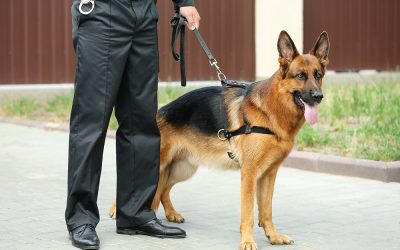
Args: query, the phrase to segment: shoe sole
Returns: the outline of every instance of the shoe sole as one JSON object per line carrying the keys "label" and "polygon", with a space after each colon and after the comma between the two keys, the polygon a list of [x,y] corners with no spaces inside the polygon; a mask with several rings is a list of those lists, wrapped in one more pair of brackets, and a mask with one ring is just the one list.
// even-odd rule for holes
{"label": "shoe sole", "polygon": [[69,239],[71,240],[73,246],[80,249],[85,250],[96,250],[100,249],[100,246],[82,246],[72,241],[72,237],[70,235]]}
{"label": "shoe sole", "polygon": [[186,236],[186,234],[176,235],[172,236],[164,235],[151,234],[143,231],[137,230],[131,230],[123,229],[125,230],[118,229],[115,231],[119,234],[132,235],[143,235],[155,237],[160,238],[185,238]]}
{"label": "shoe sole", "polygon": [[98,246],[82,246],[73,242],[72,241],[72,245],[77,248],[84,250],[96,250],[101,248]]}

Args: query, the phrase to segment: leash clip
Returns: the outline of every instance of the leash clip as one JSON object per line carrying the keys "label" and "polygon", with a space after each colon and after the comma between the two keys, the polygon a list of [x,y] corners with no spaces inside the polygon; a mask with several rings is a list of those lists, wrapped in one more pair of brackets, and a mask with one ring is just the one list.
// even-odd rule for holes
{"label": "leash clip", "polygon": [[[95,0],[81,0],[79,7],[79,10],[81,14],[86,15],[90,14],[94,9],[95,5]],[[92,5],[91,9],[88,11],[84,11],[82,7],[84,7],[82,6],[90,3]]]}
{"label": "leash clip", "polygon": [[215,67],[216,73],[217,71],[217,76],[220,81],[226,80],[227,79],[224,73],[223,73],[218,65],[218,63],[216,59],[214,58],[212,58],[209,62],[212,67]]}

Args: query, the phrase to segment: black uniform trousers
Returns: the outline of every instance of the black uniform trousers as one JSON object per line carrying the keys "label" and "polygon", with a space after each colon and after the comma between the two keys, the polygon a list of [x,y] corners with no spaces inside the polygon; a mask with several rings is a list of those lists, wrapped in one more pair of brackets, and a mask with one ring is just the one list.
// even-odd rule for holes
{"label": "black uniform trousers", "polygon": [[155,218],[155,214],[150,208],[157,186],[159,171],[160,134],[156,123],[158,72],[157,26],[158,14],[154,0],[96,0],[93,12],[88,15],[81,14],[78,9],[80,1],[74,0],[72,7],[73,31],[73,40],[77,61],[77,65],[74,97],[70,123],[68,174],[68,193],[65,217],[68,229],[71,230],[83,224],[97,225],[99,221],[97,202],[105,137],[111,114],[114,107],[119,126],[116,137],[117,169],[117,226],[128,227],[143,224]]}

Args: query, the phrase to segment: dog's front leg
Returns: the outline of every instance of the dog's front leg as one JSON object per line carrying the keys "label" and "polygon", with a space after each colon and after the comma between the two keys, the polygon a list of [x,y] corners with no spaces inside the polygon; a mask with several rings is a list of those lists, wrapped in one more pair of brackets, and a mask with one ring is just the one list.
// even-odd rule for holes
{"label": "dog's front leg", "polygon": [[256,250],[257,246],[255,242],[253,237],[254,215],[254,199],[256,179],[256,170],[255,166],[242,164],[241,173],[241,223],[240,227],[241,237],[240,250]]}
{"label": "dog's front leg", "polygon": [[257,199],[259,214],[259,226],[263,228],[265,233],[271,244],[291,244],[294,242],[288,236],[284,235],[279,235],[276,231],[275,227],[272,221],[272,200],[275,182],[277,172],[279,165],[269,168],[273,171],[267,172],[258,179],[257,184]]}

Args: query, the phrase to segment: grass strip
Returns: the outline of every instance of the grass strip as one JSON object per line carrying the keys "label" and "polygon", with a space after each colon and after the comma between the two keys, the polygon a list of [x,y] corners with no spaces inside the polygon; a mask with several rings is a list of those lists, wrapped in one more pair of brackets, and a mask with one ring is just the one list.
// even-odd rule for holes
{"label": "grass strip", "polygon": [[[377,82],[365,84],[346,82],[335,83],[331,82],[323,87],[325,97],[319,106],[320,118],[319,123],[313,126],[304,125],[296,139],[295,149],[342,156],[384,161],[400,161],[400,83],[393,80],[383,80]],[[73,97],[73,93],[57,96],[48,101],[41,101],[33,99],[23,98],[11,102],[7,102],[0,106],[0,115],[20,119],[41,120],[64,123],[68,123]],[[159,88],[158,99],[161,106],[175,99],[191,89],[168,86]],[[110,128],[115,130],[119,126],[113,113],[110,123]]]}

